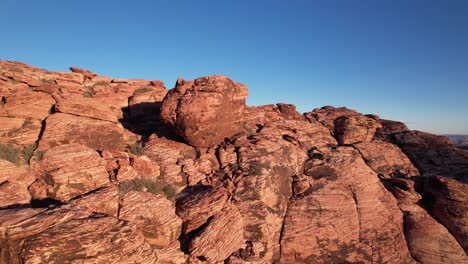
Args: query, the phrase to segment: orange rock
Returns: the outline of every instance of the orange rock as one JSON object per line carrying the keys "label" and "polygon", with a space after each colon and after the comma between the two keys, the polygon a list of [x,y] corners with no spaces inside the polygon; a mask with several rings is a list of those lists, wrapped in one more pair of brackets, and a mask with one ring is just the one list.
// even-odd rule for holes
{"label": "orange rock", "polygon": [[369,142],[373,139],[378,128],[382,127],[378,122],[371,118],[360,115],[356,116],[351,116],[349,117],[345,116],[335,119],[334,124],[334,135],[340,145],[346,145],[353,144],[361,142]]}
{"label": "orange rock", "polygon": [[161,248],[165,247],[177,240],[182,228],[182,221],[175,213],[175,208],[172,202],[167,199],[164,195],[156,195],[146,192],[131,191],[123,196],[119,217],[136,225],[141,230],[144,235],[146,240],[152,245]]}
{"label": "orange rock", "polygon": [[223,76],[209,76],[190,81],[184,81],[180,79],[174,89],[170,90],[163,102],[161,109],[161,117],[164,122],[174,128],[177,133],[193,146],[200,147],[209,147],[218,144],[224,140],[224,138],[229,137],[243,130],[242,117],[248,92],[246,87],[240,83],[236,83],[228,78]]}
{"label": "orange rock", "polygon": [[245,242],[243,236],[243,226],[242,217],[239,211],[234,207],[227,206],[219,214],[215,215],[212,221],[198,234],[191,241],[189,247],[190,255],[194,258],[212,263],[220,262],[226,259],[234,252],[241,248]]}
{"label": "orange rock", "polygon": [[366,162],[376,173],[388,178],[389,177],[403,177],[418,176],[419,172],[404,153],[395,145],[381,141],[375,141],[371,142],[355,144],[355,146],[361,154]]}
{"label": "orange rock", "polygon": [[92,118],[100,120],[112,122],[117,123],[119,118],[122,114],[115,113],[107,104],[93,100],[89,98],[85,98],[81,96],[76,96],[72,97],[69,97],[65,99],[59,99],[56,105],[55,104],[55,109],[57,112]]}
{"label": "orange rock", "polygon": [[101,158],[97,152],[83,145],[77,144],[70,144],[54,147],[46,152],[38,163],[37,174],[39,181],[43,183],[47,192],[47,197],[57,200],[65,202],[77,196],[85,194],[91,191],[95,190],[109,182],[109,176],[106,170],[106,162]]}
{"label": "orange rock", "polygon": [[38,150],[43,150],[69,143],[79,143],[97,150],[124,151],[129,144],[136,141],[135,137],[124,129],[121,125],[106,121],[98,120],[86,117],[82,117],[68,114],[56,113],[47,118],[44,132],[38,146]]}

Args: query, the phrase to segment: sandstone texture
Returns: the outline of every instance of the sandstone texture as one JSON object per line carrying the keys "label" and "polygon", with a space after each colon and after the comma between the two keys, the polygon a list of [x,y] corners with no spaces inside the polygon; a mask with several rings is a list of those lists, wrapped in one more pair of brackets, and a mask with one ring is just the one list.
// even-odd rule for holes
{"label": "sandstone texture", "polygon": [[186,140],[190,144],[197,147],[209,147],[220,143],[227,137],[234,135],[242,130],[242,117],[245,105],[245,101],[248,94],[246,86],[235,82],[224,76],[209,76],[190,81],[186,81],[179,79],[175,88],[170,91],[163,101],[161,108],[161,116],[165,123],[173,127],[178,134]]}
{"label": "sandstone texture", "polygon": [[248,107],[245,103],[248,92],[245,86],[221,75],[203,77],[189,81],[179,79],[170,91],[158,80],[120,79],[104,76],[82,68],[70,67],[71,72],[52,72],[17,62],[0,60],[0,263],[256,263],[467,263],[468,242],[468,151],[456,147],[448,138],[410,129],[402,122],[384,119],[372,114],[365,115],[344,107],[324,106],[301,115],[292,104],[282,103]]}

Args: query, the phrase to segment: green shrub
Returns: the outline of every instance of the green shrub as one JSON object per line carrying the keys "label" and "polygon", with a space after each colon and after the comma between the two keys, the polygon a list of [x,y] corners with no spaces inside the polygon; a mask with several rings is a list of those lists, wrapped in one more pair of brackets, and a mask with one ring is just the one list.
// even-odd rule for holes
{"label": "green shrub", "polygon": [[235,163],[231,163],[228,165],[231,171],[233,172],[237,171],[240,167],[238,163],[237,162]]}
{"label": "green shrub", "polygon": [[174,201],[176,194],[176,189],[161,179],[155,180],[148,178],[143,177],[124,181],[120,183],[118,189],[120,199],[127,193],[131,191],[143,191],[148,192],[154,194],[164,194],[169,200]]}
{"label": "green shrub", "polygon": [[134,94],[138,94],[147,92],[152,91],[153,91],[153,89],[148,87],[141,87],[137,89],[134,92]]}
{"label": "green shrub", "polygon": [[10,69],[9,69],[11,72],[24,73],[24,70],[22,68],[16,67],[10,67]]}
{"label": "green shrub", "polygon": [[137,142],[132,145],[130,145],[127,147],[127,151],[132,154],[138,156],[139,156],[143,155],[144,147],[142,143],[141,142]]}
{"label": "green shrub", "polygon": [[46,150],[39,150],[41,151],[37,151],[35,157],[36,155],[36,159],[40,161],[45,153],[46,153]]}
{"label": "green shrub", "polygon": [[28,163],[31,158],[33,155],[33,153],[37,146],[37,143],[34,143],[34,144],[27,146],[23,149],[23,156],[24,160]]}
{"label": "green shrub", "polygon": [[85,91],[84,91],[82,95],[84,96],[82,97],[88,98],[92,98],[94,96],[95,92],[93,87],[87,87],[89,88]]}
{"label": "green shrub", "polygon": [[264,163],[254,160],[256,161],[250,161],[249,164],[249,175],[261,175],[263,171],[263,169],[269,169],[270,167],[270,163],[268,162],[264,162]]}
{"label": "green shrub", "polygon": [[1,145],[0,143],[0,158],[8,161],[17,165],[21,164],[20,163],[20,156],[21,152],[10,145]]}

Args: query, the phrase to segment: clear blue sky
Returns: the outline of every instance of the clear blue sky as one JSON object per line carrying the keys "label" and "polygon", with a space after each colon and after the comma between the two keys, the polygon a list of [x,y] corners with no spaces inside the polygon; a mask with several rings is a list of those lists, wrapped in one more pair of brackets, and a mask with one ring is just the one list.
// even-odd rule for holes
{"label": "clear blue sky", "polygon": [[16,60],[51,70],[67,70],[69,66],[84,67],[102,75],[125,78],[162,79],[170,89],[178,76],[189,79],[212,74],[223,74],[247,85],[250,93],[247,104],[254,105],[283,102],[296,104],[302,113],[324,105],[345,106],[362,112],[379,114],[383,118],[406,121],[411,128],[437,133],[468,133],[468,0],[442,0],[438,1],[402,0],[373,1],[325,0],[320,1],[304,0],[253,0],[212,1],[196,0],[111,1],[107,0],[51,1],[1,0],[0,59]]}

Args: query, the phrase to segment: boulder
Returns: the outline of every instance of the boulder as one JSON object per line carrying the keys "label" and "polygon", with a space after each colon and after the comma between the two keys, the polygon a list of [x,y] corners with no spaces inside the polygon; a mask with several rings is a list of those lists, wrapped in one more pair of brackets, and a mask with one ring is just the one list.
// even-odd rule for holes
{"label": "boulder", "polygon": [[372,142],[368,142],[356,144],[353,146],[359,151],[366,162],[375,172],[385,178],[396,177],[405,177],[418,176],[419,172],[404,153],[395,145],[382,141],[374,141]]}
{"label": "boulder", "polygon": [[216,145],[220,143],[227,137],[229,137],[243,130],[242,119],[245,105],[245,101],[248,93],[247,88],[243,84],[237,83],[226,77],[222,76],[207,76],[191,81],[186,81],[179,79],[175,88],[169,91],[162,104],[161,111],[161,118],[168,125],[174,128],[175,132],[184,139],[191,145],[197,147],[208,147]]}
{"label": "boulder", "polygon": [[192,239],[189,245],[189,252],[192,257],[202,261],[206,261],[209,263],[215,263],[223,261],[229,257],[233,253],[239,250],[245,243],[243,236],[243,223],[241,214],[236,207],[232,207],[227,206],[209,222],[210,223]]}
{"label": "boulder", "polygon": [[65,202],[73,198],[97,189],[109,182],[109,176],[106,170],[106,161],[94,150],[79,144],[68,144],[55,147],[47,151],[42,158],[35,166],[36,174],[38,178],[34,185],[43,187],[46,191],[46,197],[34,197],[37,198],[49,198]]}
{"label": "boulder", "polygon": [[374,138],[376,130],[381,127],[379,123],[373,119],[362,115],[355,116],[345,116],[335,119],[334,124],[334,135],[340,145],[346,145],[353,144],[361,142],[370,142]]}

